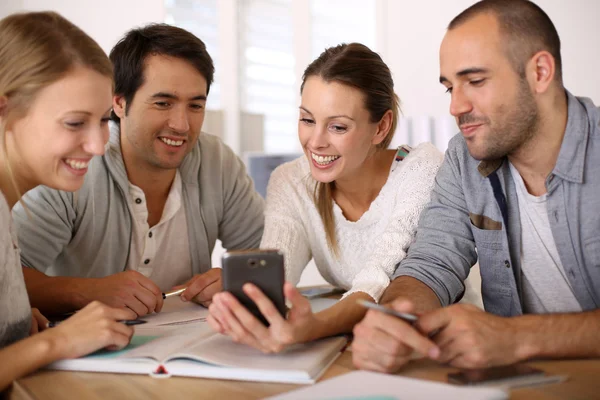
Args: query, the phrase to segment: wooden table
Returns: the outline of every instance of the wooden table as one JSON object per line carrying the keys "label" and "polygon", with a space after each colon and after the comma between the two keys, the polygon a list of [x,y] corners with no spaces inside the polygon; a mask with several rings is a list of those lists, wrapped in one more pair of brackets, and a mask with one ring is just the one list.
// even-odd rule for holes
{"label": "wooden table", "polygon": [[[304,386],[285,384],[275,384],[177,377],[158,379],[140,375],[47,371],[40,371],[16,381],[7,398],[12,400],[75,399],[155,399],[159,400],[172,399],[258,399],[299,388]],[[531,365],[541,368],[551,374],[566,374],[570,377],[568,381],[563,383],[515,390],[511,391],[511,399],[553,399],[600,399],[600,358],[591,360],[575,360],[532,362]],[[427,360],[418,360],[410,363],[399,375],[436,381],[445,381],[447,373],[454,369],[441,366]],[[329,369],[321,379],[327,379],[354,370],[351,352],[346,351]]]}

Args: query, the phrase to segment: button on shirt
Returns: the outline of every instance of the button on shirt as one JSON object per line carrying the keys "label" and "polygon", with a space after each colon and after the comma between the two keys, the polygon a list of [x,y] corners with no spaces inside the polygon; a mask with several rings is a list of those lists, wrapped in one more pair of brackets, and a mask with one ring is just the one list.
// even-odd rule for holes
{"label": "button on shirt", "polygon": [[148,210],[144,192],[138,187],[129,183],[129,205],[132,215],[132,234],[129,258],[127,264],[127,269],[137,271],[149,278],[164,291],[169,290],[174,286],[184,283],[191,278],[192,273],[186,215],[182,200],[182,180],[178,170],[169,192],[159,223],[150,228],[148,222]]}

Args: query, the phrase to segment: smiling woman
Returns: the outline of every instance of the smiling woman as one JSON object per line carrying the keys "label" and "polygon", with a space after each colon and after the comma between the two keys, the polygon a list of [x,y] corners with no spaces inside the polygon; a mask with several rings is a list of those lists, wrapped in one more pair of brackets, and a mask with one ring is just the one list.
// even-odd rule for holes
{"label": "smiling woman", "polygon": [[[272,173],[268,187],[265,226],[261,248],[281,249],[285,256],[286,283],[283,290],[292,307],[287,319],[282,318],[269,300],[250,284],[245,289],[247,295],[254,300],[271,325],[267,328],[245,310],[230,293],[215,294],[211,307],[209,322],[213,328],[242,342],[268,352],[280,351],[289,345],[349,331],[364,316],[364,308],[355,304],[358,299],[379,301],[398,262],[403,259],[414,237],[419,216],[429,199],[435,176],[443,157],[431,144],[422,144],[412,150],[406,146],[388,150],[396,125],[399,105],[389,69],[380,57],[364,45],[353,43],[329,48],[307,67],[303,77],[298,133],[305,156],[279,167]],[[342,300],[331,308],[315,314],[311,312],[309,302],[292,286],[297,284],[303,270],[312,257],[325,280],[348,291]]]}
{"label": "smiling woman", "polygon": [[0,359],[13,361],[0,363],[0,391],[13,380],[59,358],[72,358],[106,347],[121,348],[128,343],[133,331],[116,320],[136,317],[131,311],[112,309],[98,303],[91,304],[56,328],[45,330],[47,321],[37,310],[31,310],[23,278],[16,236],[12,224],[10,210],[25,192],[39,185],[73,192],[81,187],[88,165],[94,156],[103,153],[108,136],[108,120],[112,96],[112,67],[107,57],[96,43],[82,31],[56,13],[44,12],[12,15],[0,21],[0,291]]}
{"label": "smiling woman", "polygon": [[104,153],[104,146],[108,138],[108,114],[110,110],[111,93],[111,78],[88,67],[74,66],[62,78],[43,87],[31,101],[23,118],[13,121],[5,132],[5,141],[7,152],[7,162],[12,166],[21,166],[14,174],[20,190],[24,192],[40,184],[71,191],[77,190],[81,186],[89,163],[93,156]]}

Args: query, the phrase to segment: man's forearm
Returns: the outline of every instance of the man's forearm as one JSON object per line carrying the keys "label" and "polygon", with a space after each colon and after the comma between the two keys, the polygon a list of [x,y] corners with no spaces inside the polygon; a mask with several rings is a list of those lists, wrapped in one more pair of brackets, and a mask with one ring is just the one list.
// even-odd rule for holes
{"label": "man's forearm", "polygon": [[442,307],[438,298],[431,288],[420,281],[414,278],[406,276],[401,276],[392,281],[384,293],[380,301],[383,304],[391,302],[396,299],[401,297],[410,300],[414,305],[416,313],[421,313]]}
{"label": "man's forearm", "polygon": [[522,360],[536,358],[600,357],[600,347],[600,310],[586,312],[566,314],[540,315],[527,315],[514,318],[516,331],[515,337],[517,341],[517,357]]}
{"label": "man's forearm", "polygon": [[78,291],[79,283],[84,278],[62,277],[51,277],[32,268],[23,267],[23,273],[26,286],[30,301],[32,307],[38,308],[42,313],[48,315],[70,312],[86,306],[84,298]]}

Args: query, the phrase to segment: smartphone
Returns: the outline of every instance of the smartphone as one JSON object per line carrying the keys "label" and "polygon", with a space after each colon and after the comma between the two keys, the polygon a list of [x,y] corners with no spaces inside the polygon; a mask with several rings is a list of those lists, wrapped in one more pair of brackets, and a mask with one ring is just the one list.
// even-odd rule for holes
{"label": "smartphone", "polygon": [[461,385],[478,385],[493,384],[516,383],[521,380],[528,380],[535,377],[542,377],[546,374],[540,369],[523,364],[516,364],[506,366],[494,367],[483,369],[462,370],[458,372],[448,374],[448,382]]}
{"label": "smartphone", "polygon": [[258,319],[266,326],[270,326],[256,305],[242,290],[243,285],[247,283],[254,283],[272,302],[281,315],[285,318],[286,312],[285,298],[283,293],[284,277],[284,255],[277,250],[250,249],[226,252],[222,257],[222,274],[223,290],[231,293]]}

